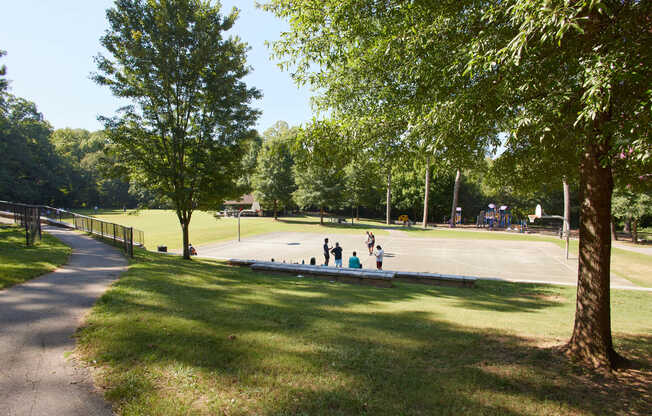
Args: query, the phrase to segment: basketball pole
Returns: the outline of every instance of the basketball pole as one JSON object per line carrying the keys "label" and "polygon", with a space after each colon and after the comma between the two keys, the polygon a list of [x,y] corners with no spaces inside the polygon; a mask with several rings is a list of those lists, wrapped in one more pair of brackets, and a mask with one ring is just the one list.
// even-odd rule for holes
{"label": "basketball pole", "polygon": [[[569,245],[570,229],[570,225],[567,221],[565,217],[558,215],[542,215],[543,213],[540,205],[537,205],[536,210],[536,218],[551,219],[561,219],[563,223],[563,228],[565,236],[565,243],[566,261],[569,257]],[[529,222],[535,222],[531,217]]]}
{"label": "basketball pole", "polygon": [[238,233],[237,231],[238,237],[238,241],[239,243],[241,239],[240,224],[240,219],[242,212],[255,212],[253,213],[257,212],[251,209],[246,209],[248,210],[241,209],[238,213],[238,222],[237,227]]}

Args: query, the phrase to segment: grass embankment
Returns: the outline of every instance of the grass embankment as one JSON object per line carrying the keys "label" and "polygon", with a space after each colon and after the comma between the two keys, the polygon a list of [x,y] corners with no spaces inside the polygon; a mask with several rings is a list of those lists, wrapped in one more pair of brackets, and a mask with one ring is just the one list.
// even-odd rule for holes
{"label": "grass embankment", "polygon": [[612,291],[612,322],[617,349],[634,360],[639,367],[606,379],[568,363],[552,346],[568,339],[573,323],[575,288],[480,281],[475,289],[452,288],[402,284],[390,289],[339,284],[288,276],[260,274],[214,261],[184,261],[177,257],[139,251],[128,272],[99,300],[78,336],[80,353],[100,369],[97,378],[122,415],[251,414],[302,414],[435,415],[439,414],[536,415],[651,414],[648,385],[652,380],[651,293]]}
{"label": "grass embankment", "polygon": [[[152,210],[130,211],[124,212],[120,210],[112,211],[100,211],[96,214],[89,212],[81,212],[104,220],[139,229],[145,232],[145,241],[147,248],[155,250],[158,245],[164,245],[173,250],[182,248],[182,238],[181,229],[175,212],[170,210]],[[346,233],[363,233],[367,229],[373,228],[374,232],[380,235],[388,235],[387,231],[375,228],[379,223],[366,221],[353,224],[344,224],[330,223],[326,218],[323,226],[319,224],[319,217],[305,216],[298,217],[284,217],[276,221],[267,217],[241,217],[241,236],[245,237],[274,232],[283,232]],[[216,218],[209,212],[197,211],[193,213],[190,225],[190,242],[196,246],[208,243],[237,239],[237,218],[228,217],[224,218]]]}
{"label": "grass embankment", "polygon": [[62,264],[66,263],[71,252],[70,248],[54,237],[43,232],[41,242],[35,246],[25,247],[25,231],[17,227],[0,224],[0,290],[25,281],[53,270]]}

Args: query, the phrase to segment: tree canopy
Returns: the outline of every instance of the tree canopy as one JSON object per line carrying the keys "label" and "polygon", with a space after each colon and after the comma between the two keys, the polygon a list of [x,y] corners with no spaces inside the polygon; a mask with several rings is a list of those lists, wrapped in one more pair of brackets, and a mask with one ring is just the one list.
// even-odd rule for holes
{"label": "tree canopy", "polygon": [[255,173],[252,177],[252,185],[256,199],[265,207],[273,209],[274,219],[278,218],[278,209],[286,207],[292,203],[292,194],[296,189],[293,170],[294,164],[292,149],[297,132],[296,128],[290,129],[286,122],[278,122],[263,133],[264,141],[258,155]]}
{"label": "tree canopy", "polygon": [[237,37],[225,37],[225,33],[233,27],[238,15],[236,8],[222,17],[219,3],[197,0],[146,1],[142,0],[119,0],[107,12],[109,28],[100,41],[110,55],[96,57],[98,71],[94,76],[95,82],[110,88],[114,95],[132,101],[132,105],[122,108],[119,116],[101,118],[106,126],[108,139],[124,150],[125,162],[133,177],[158,194],[169,199],[176,210],[183,234],[184,257],[189,258],[188,227],[193,211],[198,208],[216,208],[224,199],[239,197],[245,189],[236,182],[245,172],[241,162],[246,150],[245,144],[255,136],[253,125],[260,112],[250,107],[252,100],[261,96],[256,88],[248,88],[242,80],[250,71],[246,63],[247,46]]}

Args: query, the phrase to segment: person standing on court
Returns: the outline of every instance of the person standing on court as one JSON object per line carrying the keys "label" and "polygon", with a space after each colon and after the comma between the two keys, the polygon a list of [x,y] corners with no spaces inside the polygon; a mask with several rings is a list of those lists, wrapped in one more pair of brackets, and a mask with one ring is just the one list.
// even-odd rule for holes
{"label": "person standing on court", "polygon": [[325,262],[324,265],[327,266],[328,266],[330,257],[330,253],[331,247],[329,247],[328,242],[329,241],[328,238],[325,238],[323,247],[324,253]]}
{"label": "person standing on court", "polygon": [[384,254],[384,252],[381,246],[379,245],[375,248],[377,248],[376,252],[374,253],[376,257],[376,262],[377,268],[378,270],[382,270],[382,266]]}
{"label": "person standing on court", "polygon": [[367,243],[369,254],[370,255],[374,254],[373,253],[373,249],[375,242],[375,237],[372,232],[367,231]]}
{"label": "person standing on court", "polygon": [[335,242],[335,247],[330,250],[334,255],[335,266],[341,268],[342,266],[342,247],[339,246],[339,242]]}

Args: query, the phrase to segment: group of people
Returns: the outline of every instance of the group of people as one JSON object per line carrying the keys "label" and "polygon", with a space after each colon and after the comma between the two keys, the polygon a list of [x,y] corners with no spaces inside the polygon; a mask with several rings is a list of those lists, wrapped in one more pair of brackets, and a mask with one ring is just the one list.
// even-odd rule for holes
{"label": "group of people", "polygon": [[[325,237],[323,246],[324,258],[324,265],[328,267],[330,259],[330,255],[333,254],[335,267],[343,267],[342,254],[343,256],[343,250],[338,241],[336,242],[334,247],[329,245],[329,239]],[[369,252],[369,256],[374,255],[376,258],[376,266],[378,270],[382,270],[382,267],[384,252],[380,245],[376,245],[374,252],[375,238],[372,232],[366,231],[367,237],[366,242]],[[362,268],[362,263],[354,250],[348,260],[348,268]]]}

